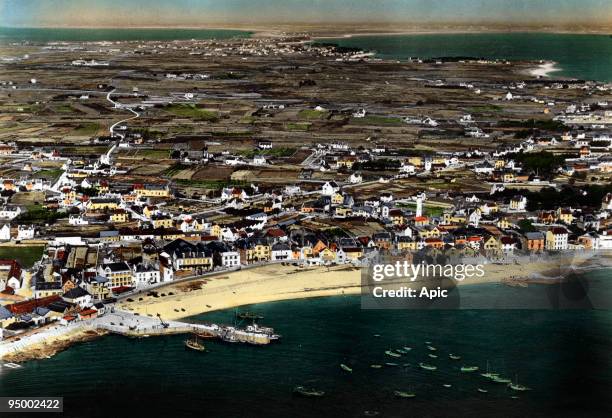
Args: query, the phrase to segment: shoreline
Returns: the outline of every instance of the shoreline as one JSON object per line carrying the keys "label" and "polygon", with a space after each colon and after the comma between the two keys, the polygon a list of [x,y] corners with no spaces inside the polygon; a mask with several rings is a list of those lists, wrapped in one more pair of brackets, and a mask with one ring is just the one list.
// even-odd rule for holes
{"label": "shoreline", "polygon": [[[335,296],[355,296],[361,293],[361,269],[345,265],[302,269],[292,266],[284,266],[276,264],[212,276],[179,283],[171,283],[155,289],[159,297],[142,294],[134,295],[132,303],[127,298],[118,302],[116,308],[124,311],[154,317],[158,314],[165,320],[179,320],[205,313],[261,303]],[[521,283],[542,284],[554,284],[563,280],[570,266],[577,266],[581,272],[612,267],[610,260],[590,257],[586,254],[576,254],[573,258],[563,257],[550,257],[525,264],[485,264],[485,277],[474,277],[455,283],[460,286],[494,283],[511,286]],[[44,331],[20,338],[19,347],[2,356],[2,360],[16,362],[47,358],[70,347],[76,343],[90,341],[108,333],[97,330],[88,321],[71,328],[52,327],[57,331],[54,335],[44,335]],[[28,344],[24,339],[29,337],[33,340]]]}
{"label": "shoreline", "polygon": [[532,76],[539,78],[549,78],[552,76],[549,74],[562,71],[563,69],[557,66],[558,63],[552,61],[548,61],[540,64],[535,68],[530,69],[527,73]]}

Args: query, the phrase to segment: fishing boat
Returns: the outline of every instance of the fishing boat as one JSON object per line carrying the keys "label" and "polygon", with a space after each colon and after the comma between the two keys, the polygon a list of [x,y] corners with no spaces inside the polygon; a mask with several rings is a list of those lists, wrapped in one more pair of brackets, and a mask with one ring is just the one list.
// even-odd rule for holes
{"label": "fishing boat", "polygon": [[424,363],[420,362],[422,363],[419,363],[419,367],[426,370],[433,371],[437,370],[437,367],[435,366]]}
{"label": "fishing boat", "polygon": [[460,360],[461,358],[461,356],[455,355],[453,354],[449,354],[449,358],[453,360]]}
{"label": "fishing boat", "polygon": [[502,377],[500,376],[495,376],[491,378],[491,382],[492,381],[496,383],[500,383],[507,384],[512,382],[511,379]]}
{"label": "fishing boat", "polygon": [[197,335],[195,335],[193,339],[191,339],[185,340],[185,347],[189,349],[202,352],[206,350],[204,345],[199,342]]}
{"label": "fishing boat", "polygon": [[443,384],[443,387],[448,388],[452,387],[452,385],[450,384]]}
{"label": "fishing boat", "polygon": [[373,334],[373,336],[377,338],[381,337],[381,335],[379,334]]}
{"label": "fishing boat", "polygon": [[389,356],[397,358],[401,357],[401,354],[399,354],[390,350],[386,350],[388,351],[385,351],[385,354]]}
{"label": "fishing boat", "polygon": [[427,355],[431,358],[438,358],[438,356],[434,354],[429,354]]}
{"label": "fishing boat", "polygon": [[352,372],[353,371],[352,368],[351,368],[345,364],[340,364],[340,367],[344,370],[348,372]]}
{"label": "fishing boat", "polygon": [[481,373],[481,377],[482,376],[489,379],[493,379],[494,377],[498,377],[499,375],[498,373],[494,373],[490,371],[489,364],[488,360],[487,362],[486,373]]}
{"label": "fishing boat", "polygon": [[325,393],[326,392],[310,388],[307,388],[303,386],[298,386],[294,387],[293,392],[299,395],[307,397],[320,397],[324,395]]}
{"label": "fishing boat", "polygon": [[477,391],[481,393],[488,393],[488,390],[480,388],[478,388]]}
{"label": "fishing boat", "polygon": [[397,363],[390,362],[386,362],[385,365],[391,367],[396,367],[400,365]]}
{"label": "fishing boat", "polygon": [[417,395],[415,393],[395,390],[394,392],[393,392],[396,397],[405,398],[413,398]]}
{"label": "fishing boat", "polygon": [[395,350],[397,353],[404,354],[408,354],[408,352],[402,349],[397,349]]}
{"label": "fishing boat", "polygon": [[378,369],[382,368],[382,365],[378,364],[371,364],[370,367],[374,369]]}
{"label": "fishing boat", "polygon": [[517,383],[509,383],[508,386],[511,389],[515,391],[527,391],[531,390],[531,389],[525,386],[521,385]]}
{"label": "fishing boat", "polygon": [[436,348],[432,346],[428,345],[427,348],[428,350],[433,351],[437,351],[437,348]]}
{"label": "fishing boat", "polygon": [[401,347],[406,351],[411,351],[412,349],[412,347],[404,346],[405,347]]}
{"label": "fishing boat", "polygon": [[460,370],[462,371],[460,372],[474,372],[479,370],[479,367],[477,366],[462,366]]}

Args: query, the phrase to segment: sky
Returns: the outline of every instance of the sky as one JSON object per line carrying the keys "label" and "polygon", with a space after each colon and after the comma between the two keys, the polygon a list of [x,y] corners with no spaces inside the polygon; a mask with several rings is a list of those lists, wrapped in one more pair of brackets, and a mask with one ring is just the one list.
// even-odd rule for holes
{"label": "sky", "polygon": [[23,26],[28,27],[43,26],[106,27],[145,26],[204,27],[215,23],[232,24],[337,23],[405,23],[410,24],[445,23],[468,24],[473,23],[571,25],[581,24],[608,25],[612,24],[612,0],[0,0],[0,26]]}

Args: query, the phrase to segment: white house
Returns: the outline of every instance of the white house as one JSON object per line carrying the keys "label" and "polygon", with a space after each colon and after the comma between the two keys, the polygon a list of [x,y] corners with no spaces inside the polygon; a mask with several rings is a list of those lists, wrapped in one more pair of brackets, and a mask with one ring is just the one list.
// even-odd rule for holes
{"label": "white house", "polygon": [[35,227],[32,225],[19,225],[18,228],[17,239],[20,240],[24,240],[33,239],[35,235]]}
{"label": "white house", "polygon": [[23,212],[19,206],[11,205],[4,205],[0,210],[0,218],[4,219],[13,220]]}
{"label": "white house", "polygon": [[5,241],[7,241],[11,239],[11,232],[10,225],[8,224],[4,224],[0,230],[0,240]]}
{"label": "white house", "polygon": [[547,231],[546,238],[546,250],[568,250],[568,239],[569,233],[566,228],[562,227],[553,227]]}
{"label": "white house", "polygon": [[291,259],[292,255],[291,249],[289,245],[285,243],[277,243],[272,245],[271,252],[271,260],[287,260]]}
{"label": "white house", "polygon": [[62,297],[66,302],[73,303],[78,305],[82,308],[86,307],[91,306],[92,302],[92,298],[91,294],[84,289],[78,286],[66,292]]}
{"label": "white house", "polygon": [[159,270],[151,265],[146,265],[141,264],[133,266],[133,281],[135,286],[140,286],[158,283],[161,281],[161,274]]}
{"label": "white house", "polygon": [[235,267],[240,265],[240,256],[238,252],[234,251],[227,251],[221,253],[221,262],[222,266],[230,268]]}
{"label": "white house", "polygon": [[323,185],[321,189],[321,194],[325,196],[332,196],[338,192],[339,192],[340,188],[336,182],[332,181],[329,181],[324,184]]}
{"label": "white house", "polygon": [[363,180],[362,175],[359,173],[352,173],[350,177],[349,178],[349,182],[352,184],[358,184],[362,182]]}

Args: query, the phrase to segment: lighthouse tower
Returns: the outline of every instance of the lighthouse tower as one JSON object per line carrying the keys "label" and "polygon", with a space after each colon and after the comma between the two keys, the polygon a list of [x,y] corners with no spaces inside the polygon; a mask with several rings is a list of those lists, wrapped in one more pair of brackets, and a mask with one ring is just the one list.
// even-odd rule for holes
{"label": "lighthouse tower", "polygon": [[416,202],[416,217],[420,217],[422,216],[423,208],[423,198],[421,194],[420,193],[417,197]]}

